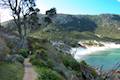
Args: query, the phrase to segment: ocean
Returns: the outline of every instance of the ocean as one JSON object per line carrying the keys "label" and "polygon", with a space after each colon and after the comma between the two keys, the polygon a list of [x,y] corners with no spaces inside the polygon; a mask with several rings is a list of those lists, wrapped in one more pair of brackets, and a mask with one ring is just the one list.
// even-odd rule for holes
{"label": "ocean", "polygon": [[115,48],[117,49],[108,49],[100,51],[97,51],[87,55],[79,55],[82,54],[80,53],[85,54],[81,52],[85,52],[84,51],[82,51],[86,49],[77,50],[77,54],[75,55],[77,59],[77,60],[82,61],[80,60],[85,60],[89,65],[93,67],[98,68],[102,67],[103,70],[107,70],[116,69],[120,63],[120,48]]}

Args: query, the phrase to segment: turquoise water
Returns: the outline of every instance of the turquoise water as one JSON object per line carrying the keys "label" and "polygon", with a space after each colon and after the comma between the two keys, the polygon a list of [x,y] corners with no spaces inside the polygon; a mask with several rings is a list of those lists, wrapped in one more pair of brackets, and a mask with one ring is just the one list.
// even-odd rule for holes
{"label": "turquoise water", "polygon": [[120,64],[120,49],[110,49],[108,50],[96,52],[93,52],[96,54],[89,55],[84,57],[82,60],[84,60],[89,64],[94,67],[98,67],[103,66],[103,70],[108,70],[118,67],[116,65]]}

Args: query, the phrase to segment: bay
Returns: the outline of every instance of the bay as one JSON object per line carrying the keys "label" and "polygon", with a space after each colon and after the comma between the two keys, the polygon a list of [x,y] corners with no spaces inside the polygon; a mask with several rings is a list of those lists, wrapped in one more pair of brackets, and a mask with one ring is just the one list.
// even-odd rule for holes
{"label": "bay", "polygon": [[116,48],[118,49],[109,49],[102,51],[98,51],[94,52],[89,55],[87,55],[81,58],[80,60],[84,60],[89,64],[94,67],[99,67],[103,66],[103,70],[107,70],[114,69],[120,64],[120,48]]}

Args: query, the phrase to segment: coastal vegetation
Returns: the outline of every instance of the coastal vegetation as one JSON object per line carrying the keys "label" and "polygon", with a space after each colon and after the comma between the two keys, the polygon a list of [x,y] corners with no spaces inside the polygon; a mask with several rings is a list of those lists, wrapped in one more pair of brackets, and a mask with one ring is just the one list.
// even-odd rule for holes
{"label": "coastal vegetation", "polygon": [[[88,45],[98,45],[102,46],[101,44],[94,42],[94,40],[101,41],[107,41],[111,40],[112,41],[117,41],[114,39],[99,37],[92,32],[88,32],[70,31],[70,32],[66,30],[67,31],[62,31],[53,24],[50,24],[46,27],[41,27],[38,29],[29,34],[29,35],[27,38],[28,43],[28,47],[27,49],[25,48],[19,49],[17,54],[18,54],[22,55],[24,58],[22,58],[15,60],[15,62],[18,61],[19,63],[20,64],[23,63],[23,60],[21,60],[29,56],[30,56],[30,60],[33,65],[34,66],[36,71],[38,74],[38,80],[71,80],[76,80],[74,79],[85,80],[83,79],[89,80],[92,78],[95,80],[105,80],[103,79],[107,80],[105,76],[107,75],[103,75],[101,76],[97,73],[96,69],[93,68],[84,61],[80,62],[77,62],[69,52],[69,54],[62,51],[61,50],[63,49],[59,49],[52,45],[51,41],[55,42],[54,41],[62,42],[66,45],[73,47],[80,46],[76,43],[78,43],[78,41],[82,40]],[[21,75],[22,78],[23,76],[23,67],[22,65],[19,65],[19,67],[21,66],[21,72],[18,71],[18,75]],[[12,49],[14,46],[3,44],[6,45],[8,49],[12,50]],[[10,42],[9,40],[9,44],[13,43],[12,40],[16,40],[13,38]],[[11,51],[10,50],[9,55],[14,54],[16,54],[17,53],[11,53]],[[10,80],[6,78],[10,77],[9,76],[4,79],[4,78],[1,80]],[[8,40],[2,40],[5,42]],[[59,48],[63,48],[64,50],[64,46]],[[14,73],[11,73],[11,75],[14,75]],[[5,63],[9,65],[11,64],[7,63]],[[17,65],[13,63],[11,63],[14,65]],[[23,79],[19,77],[20,79],[21,80]],[[4,38],[4,34],[2,34]],[[18,70],[13,69],[16,71]],[[10,58],[9,62],[11,60]],[[17,75],[16,73],[15,76]],[[13,80],[15,79],[10,79]],[[7,66],[6,64],[5,66]],[[2,67],[1,69],[3,69]],[[7,71],[9,71],[8,69]],[[6,72],[5,70],[4,72]],[[86,74],[87,72],[87,76]],[[1,75],[3,75],[2,73]],[[13,76],[12,78],[14,78]],[[84,41],[85,40],[87,41]],[[22,72],[22,75],[21,74]]]}
{"label": "coastal vegetation", "polygon": [[19,63],[10,63],[4,62],[0,62],[0,80],[22,80],[23,79],[24,71],[23,73],[24,69],[23,71],[23,65],[22,65]]}
{"label": "coastal vegetation", "polygon": [[[100,47],[105,45],[100,42],[108,42],[120,43],[119,25],[120,17],[119,15],[110,14],[92,15],[73,15],[61,14],[57,14],[56,8],[50,8],[52,9],[46,11],[46,14],[39,14],[39,9],[35,7],[35,1],[33,0],[7,0],[8,2],[2,5],[7,7],[12,11],[12,15],[14,19],[7,22],[2,23],[2,25],[0,25],[0,80],[22,80],[24,75],[23,75],[25,70],[23,65],[25,60],[23,59],[29,58],[33,66],[37,73],[37,79],[40,80],[110,80],[119,79],[119,75],[117,76],[112,72],[114,71],[103,72],[96,69],[84,61],[85,60],[78,62],[70,52],[72,48],[80,47],[81,43],[83,46],[87,46],[89,47],[94,46]],[[120,67],[118,66],[114,72]],[[6,0],[3,0],[3,4]],[[28,66],[26,67],[32,67],[30,66],[26,65]],[[14,5],[11,4],[14,3]]]}

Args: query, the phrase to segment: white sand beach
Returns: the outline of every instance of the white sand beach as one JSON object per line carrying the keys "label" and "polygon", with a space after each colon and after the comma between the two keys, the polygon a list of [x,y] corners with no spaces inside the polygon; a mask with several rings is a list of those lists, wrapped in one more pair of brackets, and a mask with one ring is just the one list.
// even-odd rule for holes
{"label": "white sand beach", "polygon": [[98,51],[102,51],[108,49],[120,48],[120,44],[116,44],[112,42],[100,42],[105,46],[99,47],[101,46],[86,46],[86,48],[79,47],[77,48],[72,48],[71,50],[71,54],[73,54],[75,59],[79,59],[87,55],[93,54],[94,52]]}

